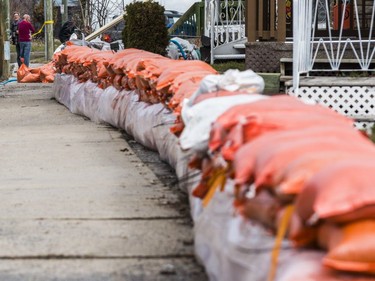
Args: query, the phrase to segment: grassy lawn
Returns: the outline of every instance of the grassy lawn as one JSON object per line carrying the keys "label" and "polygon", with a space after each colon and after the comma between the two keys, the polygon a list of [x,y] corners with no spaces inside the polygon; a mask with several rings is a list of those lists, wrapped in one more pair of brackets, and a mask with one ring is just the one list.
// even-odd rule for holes
{"label": "grassy lawn", "polygon": [[[44,57],[45,46],[44,39],[36,39],[34,40],[33,40],[31,45],[32,47],[31,53],[32,52],[30,63],[47,63],[50,61],[46,61]],[[61,44],[59,40],[55,39],[54,42],[54,49],[56,49]],[[16,53],[16,50],[15,45],[11,45],[11,53]]]}
{"label": "grassy lawn", "polygon": [[244,71],[245,69],[245,61],[243,60],[238,60],[234,61],[218,61],[213,64],[212,67],[220,73],[224,73],[226,70],[231,69],[237,69],[241,71]]}
{"label": "grassy lawn", "polygon": [[370,138],[375,144],[375,124],[372,128],[371,132],[369,138],[370,136]]}
{"label": "grassy lawn", "polygon": [[[32,52],[44,52],[45,48],[45,45],[44,40],[36,39],[37,40],[33,40],[31,45],[32,47]],[[59,40],[57,39],[55,39],[54,42],[54,49],[57,48],[61,44]],[[11,52],[16,52],[16,50],[15,45],[11,45]]]}
{"label": "grassy lawn", "polygon": [[[265,85],[264,93],[269,94],[276,94],[280,92],[280,87],[279,74],[277,73],[258,73],[258,75],[259,75],[264,79]],[[241,71],[247,70],[246,69],[244,60],[237,60],[235,61],[217,61],[211,66],[221,74],[230,69],[237,69]]]}

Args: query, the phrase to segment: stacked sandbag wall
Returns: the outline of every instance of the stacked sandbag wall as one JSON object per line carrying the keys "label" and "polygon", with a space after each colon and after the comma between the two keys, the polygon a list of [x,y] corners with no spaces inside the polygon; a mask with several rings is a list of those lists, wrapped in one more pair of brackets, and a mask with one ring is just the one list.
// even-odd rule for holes
{"label": "stacked sandbag wall", "polygon": [[54,89],[55,97],[74,113],[84,115],[96,122],[106,122],[131,134],[142,144],[159,152],[162,158],[169,162],[189,193],[195,227],[195,246],[197,257],[204,265],[211,280],[343,280],[372,280],[375,272],[374,213],[375,193],[371,183],[375,174],[375,148],[365,135],[354,129],[353,121],[326,108],[287,96],[266,97],[262,95],[264,84],[261,78],[253,72],[230,71],[220,76],[208,65],[202,62],[175,61],[143,51],[130,49],[115,53],[95,50],[85,47],[72,46],[55,55],[55,66],[59,74],[55,76]]}

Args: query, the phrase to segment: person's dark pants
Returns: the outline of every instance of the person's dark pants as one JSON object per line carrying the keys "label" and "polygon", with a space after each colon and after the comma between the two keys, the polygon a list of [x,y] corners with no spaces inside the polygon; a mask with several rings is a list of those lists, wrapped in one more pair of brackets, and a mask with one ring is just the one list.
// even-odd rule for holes
{"label": "person's dark pants", "polygon": [[21,66],[20,51],[20,46],[18,42],[16,45],[17,60],[18,65],[19,67]]}
{"label": "person's dark pants", "polygon": [[23,57],[24,61],[24,64],[27,66],[29,66],[31,50],[31,42],[21,42],[19,43],[20,47],[20,56],[21,60]]}

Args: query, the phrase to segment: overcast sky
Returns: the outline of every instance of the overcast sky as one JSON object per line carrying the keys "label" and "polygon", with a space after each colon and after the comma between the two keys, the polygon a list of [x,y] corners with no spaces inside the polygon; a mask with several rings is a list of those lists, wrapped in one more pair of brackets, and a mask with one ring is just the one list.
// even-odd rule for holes
{"label": "overcast sky", "polygon": [[[202,0],[155,0],[153,1],[158,2],[165,7],[166,10],[175,10],[180,12],[183,13],[188,9],[196,2],[200,2]],[[125,4],[129,4],[130,3],[134,1],[132,0],[125,0]],[[122,1],[119,0],[120,4]],[[58,0],[60,1],[62,0]]]}
{"label": "overcast sky", "polygon": [[196,2],[199,2],[199,0],[195,1],[196,0],[158,0],[159,3],[165,7],[165,9],[170,10],[175,10],[183,13],[184,12],[193,4]]}
{"label": "overcast sky", "polygon": [[[165,7],[166,10],[175,10],[179,12],[183,13],[187,10],[196,2],[200,2],[202,0],[155,0],[153,1],[158,2]],[[121,0],[117,0],[118,3],[125,3],[125,5],[133,2],[133,0],[125,0],[124,2]],[[62,1],[60,0],[54,0],[57,1]]]}

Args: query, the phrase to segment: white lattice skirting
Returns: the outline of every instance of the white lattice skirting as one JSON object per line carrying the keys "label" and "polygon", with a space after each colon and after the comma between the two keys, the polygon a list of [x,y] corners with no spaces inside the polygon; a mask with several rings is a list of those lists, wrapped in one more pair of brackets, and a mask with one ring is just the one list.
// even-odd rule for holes
{"label": "white lattice skirting", "polygon": [[302,79],[297,93],[291,90],[291,85],[287,85],[288,94],[293,95],[304,100],[313,100],[322,105],[329,107],[342,114],[348,116],[357,120],[356,127],[360,129],[370,130],[375,124],[375,78],[366,78],[338,77],[307,77]]}

